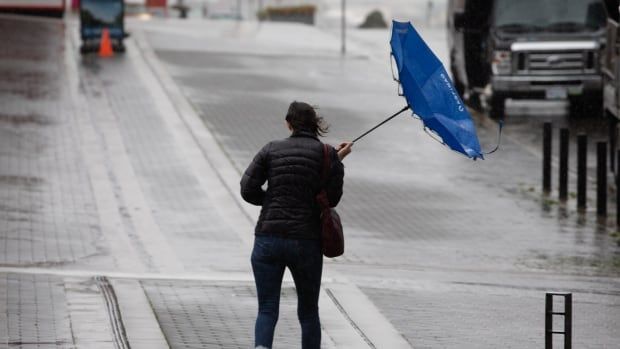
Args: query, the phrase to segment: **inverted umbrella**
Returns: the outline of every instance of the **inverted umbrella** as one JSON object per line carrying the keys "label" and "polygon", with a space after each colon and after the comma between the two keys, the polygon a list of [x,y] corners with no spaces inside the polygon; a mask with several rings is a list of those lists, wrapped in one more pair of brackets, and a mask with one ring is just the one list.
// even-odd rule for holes
{"label": "inverted umbrella", "polygon": [[439,137],[441,142],[453,150],[463,154],[472,159],[483,158],[475,127],[468,111],[458,94],[444,67],[410,23],[393,21],[392,35],[390,43],[399,78],[394,77],[399,83],[408,105],[401,110],[353,141],[355,142],[373,130],[406,110],[411,108],[414,112],[423,122],[425,130]]}

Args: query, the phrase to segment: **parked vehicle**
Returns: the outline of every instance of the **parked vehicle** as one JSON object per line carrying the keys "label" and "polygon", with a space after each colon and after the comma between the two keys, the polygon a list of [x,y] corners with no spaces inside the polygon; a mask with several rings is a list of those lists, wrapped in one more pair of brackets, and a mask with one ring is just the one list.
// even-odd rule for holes
{"label": "parked vehicle", "polygon": [[613,117],[620,118],[620,57],[620,28],[618,22],[617,15],[615,20],[609,18],[607,26],[607,43],[606,52],[603,63],[604,92],[603,93],[605,115]]}
{"label": "parked vehicle", "polygon": [[449,0],[448,22],[451,68],[455,85],[464,98],[484,96],[493,117],[501,117],[504,113],[504,103],[507,98],[522,99],[568,99],[571,103],[571,110],[583,112],[586,106],[590,108],[589,113],[600,113],[602,102],[601,51],[604,47],[607,10],[604,0]]}
{"label": "parked vehicle", "polygon": [[30,14],[57,17],[63,17],[65,10],[65,0],[0,0],[0,12],[5,13]]}
{"label": "parked vehicle", "polygon": [[82,42],[80,49],[81,53],[92,52],[98,50],[102,34],[104,28],[107,29],[115,51],[125,51],[123,41],[126,35],[124,29],[124,0],[80,0],[80,31]]}

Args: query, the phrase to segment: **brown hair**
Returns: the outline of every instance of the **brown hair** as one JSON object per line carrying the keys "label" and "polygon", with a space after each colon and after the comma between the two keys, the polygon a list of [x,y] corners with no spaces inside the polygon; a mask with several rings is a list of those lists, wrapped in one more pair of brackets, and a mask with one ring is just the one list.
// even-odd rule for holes
{"label": "brown hair", "polygon": [[306,103],[294,101],[290,105],[286,117],[286,121],[288,121],[292,127],[294,132],[303,131],[311,132],[318,136],[324,136],[328,131],[329,126],[325,122],[323,118],[317,115],[316,108]]}

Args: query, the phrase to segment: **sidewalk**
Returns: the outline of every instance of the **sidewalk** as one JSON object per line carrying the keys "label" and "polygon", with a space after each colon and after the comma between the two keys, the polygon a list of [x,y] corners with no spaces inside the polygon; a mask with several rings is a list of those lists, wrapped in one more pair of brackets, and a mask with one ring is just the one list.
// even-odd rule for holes
{"label": "sidewalk", "polygon": [[[129,41],[127,55],[107,60],[78,56],[75,22],[33,21],[4,16],[0,22],[11,39],[8,46],[11,50],[0,62],[4,76],[17,66],[20,76],[44,76],[37,79],[3,79],[2,99],[9,107],[0,119],[4,153],[0,157],[3,191],[2,222],[3,262],[0,268],[2,311],[0,316],[8,328],[0,333],[0,342],[12,347],[67,348],[101,348],[124,347],[140,348],[247,347],[252,341],[250,327],[257,309],[249,265],[252,224],[220,177],[226,170],[219,165],[217,173],[211,163],[220,151],[217,144],[205,154],[177,109],[147,66],[138,47]],[[326,348],[361,348],[367,346],[342,312],[325,295],[321,303],[330,330],[324,334]],[[20,37],[21,30],[34,28],[43,34],[33,42]],[[207,295],[200,308],[184,295]],[[294,308],[284,306],[283,319],[294,319]],[[283,342],[293,343],[297,337],[283,331]],[[195,310],[206,313],[198,323]],[[187,307],[182,314],[174,312],[175,307]],[[203,131],[201,145],[209,135]],[[240,298],[238,290],[249,290]],[[206,338],[203,330],[213,328]],[[285,287],[292,291],[290,279]]]}

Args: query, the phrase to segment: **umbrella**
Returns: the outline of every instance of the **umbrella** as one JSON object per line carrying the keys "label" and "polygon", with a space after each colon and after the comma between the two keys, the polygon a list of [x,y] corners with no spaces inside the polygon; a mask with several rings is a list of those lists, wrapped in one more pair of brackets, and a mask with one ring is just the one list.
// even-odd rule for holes
{"label": "umbrella", "polygon": [[410,23],[393,21],[392,35],[390,43],[392,48],[392,55],[396,64],[398,75],[395,79],[402,88],[402,95],[407,99],[407,106],[353,141],[355,142],[367,134],[408,109],[412,109],[417,116],[422,120],[426,131],[451,149],[473,159],[483,158],[475,127],[468,111],[458,94],[444,67]]}

